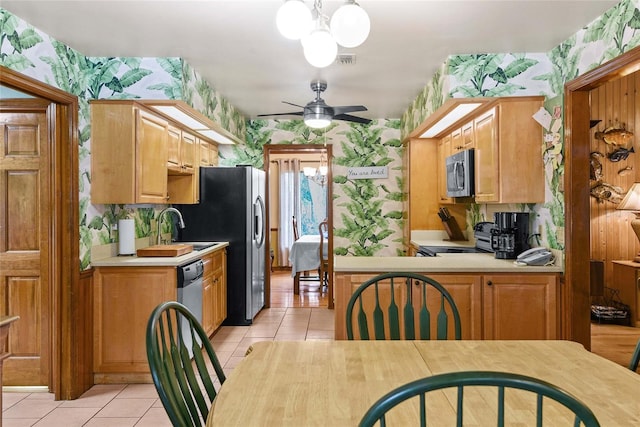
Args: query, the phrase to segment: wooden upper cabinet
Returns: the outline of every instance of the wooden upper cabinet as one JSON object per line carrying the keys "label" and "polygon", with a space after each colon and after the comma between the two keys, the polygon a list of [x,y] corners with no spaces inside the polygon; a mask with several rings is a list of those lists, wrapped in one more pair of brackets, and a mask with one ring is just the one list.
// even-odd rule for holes
{"label": "wooden upper cabinet", "polygon": [[167,167],[169,174],[192,174],[194,171],[196,152],[196,147],[200,141],[194,135],[189,133],[174,126],[169,126],[168,132],[169,134],[169,143],[167,163]]}
{"label": "wooden upper cabinet", "polygon": [[512,98],[502,98],[494,107],[474,118],[475,156],[475,202],[480,203],[544,203],[544,190],[545,182],[542,152],[543,135],[542,128],[532,117],[543,105],[543,97],[516,97]]}
{"label": "wooden upper cabinet", "polygon": [[180,152],[181,134],[181,130],[173,126],[168,126],[168,147],[167,168],[171,170],[180,171]]}
{"label": "wooden upper cabinet", "polygon": [[143,103],[130,100],[91,100],[92,132],[92,183],[91,194],[92,202],[96,204],[133,204],[140,203],[163,204],[193,204],[199,202],[199,169],[203,143],[207,150],[205,157],[207,166],[217,165],[217,146],[214,142],[197,136],[196,132],[148,107]]}
{"label": "wooden upper cabinet", "polygon": [[167,191],[166,169],[168,138],[168,122],[139,108],[131,103],[106,103],[94,100],[91,104],[92,141],[91,146],[92,176],[91,197],[93,203],[102,204],[166,203]]}
{"label": "wooden upper cabinet", "polygon": [[494,108],[475,119],[475,151],[474,155],[475,159],[475,201],[496,201],[499,196],[498,141],[495,135],[497,116]]}
{"label": "wooden upper cabinet", "polygon": [[453,199],[447,196],[446,169],[446,158],[451,155],[452,139],[452,135],[447,135],[438,142],[437,151],[437,180],[439,201],[442,203],[452,203]]}
{"label": "wooden upper cabinet", "polygon": [[462,146],[462,150],[466,150],[475,148],[474,122],[470,122],[461,127]]}
{"label": "wooden upper cabinet", "polygon": [[218,166],[218,149],[217,145],[210,143],[205,140],[200,140],[199,144],[200,156],[199,162],[200,166]]}
{"label": "wooden upper cabinet", "polygon": [[182,134],[180,150],[181,156],[181,163],[180,165],[184,173],[193,173],[196,165],[196,151],[199,146],[199,139],[195,136],[187,132],[183,131]]}

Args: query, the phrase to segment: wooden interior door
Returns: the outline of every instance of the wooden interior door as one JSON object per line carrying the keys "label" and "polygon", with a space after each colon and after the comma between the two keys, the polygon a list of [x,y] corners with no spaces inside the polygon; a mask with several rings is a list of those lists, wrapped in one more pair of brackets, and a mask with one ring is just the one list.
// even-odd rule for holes
{"label": "wooden interior door", "polygon": [[0,103],[0,132],[2,136],[3,148],[0,154],[0,315],[17,315],[21,318],[11,326],[7,349],[13,356],[4,362],[4,385],[50,386],[50,359],[52,352],[50,337],[50,294],[49,290],[51,233],[50,218],[52,214],[49,176],[50,152],[49,101],[38,99],[20,99]]}

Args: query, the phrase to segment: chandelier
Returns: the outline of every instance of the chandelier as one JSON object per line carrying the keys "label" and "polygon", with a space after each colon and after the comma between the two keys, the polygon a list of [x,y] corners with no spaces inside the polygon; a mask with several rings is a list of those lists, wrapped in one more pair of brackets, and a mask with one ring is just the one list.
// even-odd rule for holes
{"label": "chandelier", "polygon": [[322,186],[324,186],[326,182],[326,177],[328,173],[328,166],[326,157],[324,151],[320,158],[320,164],[318,168],[312,167],[303,167],[303,174],[309,179],[313,181]]}
{"label": "chandelier", "polygon": [[313,12],[300,0],[285,0],[284,4],[279,8],[276,18],[276,23],[279,30],[284,37],[295,40],[300,39],[303,47],[303,52],[306,59],[310,64],[318,68],[326,67],[335,61],[337,55],[338,45],[349,48],[357,47],[365,41],[370,31],[370,21],[366,11],[360,7],[355,0],[347,0],[332,16],[329,25],[327,16],[322,13],[322,0],[314,0]]}

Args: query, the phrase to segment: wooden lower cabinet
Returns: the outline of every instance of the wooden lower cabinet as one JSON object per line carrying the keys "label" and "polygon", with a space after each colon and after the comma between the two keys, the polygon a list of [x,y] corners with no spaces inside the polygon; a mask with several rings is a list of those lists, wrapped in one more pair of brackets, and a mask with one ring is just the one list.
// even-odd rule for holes
{"label": "wooden lower cabinet", "polygon": [[523,274],[519,275],[483,275],[483,318],[484,328],[483,339],[507,340],[526,339],[536,340],[555,339],[561,339],[560,323],[559,290],[557,275],[552,274]]}
{"label": "wooden lower cabinet", "polygon": [[[432,278],[441,283],[450,293],[456,303],[461,319],[462,339],[561,339],[558,274],[480,274],[470,273],[466,274],[444,273],[430,274],[420,273]],[[335,339],[346,339],[346,307],[353,291],[365,281],[375,276],[376,273],[340,273],[335,273]]]}
{"label": "wooden lower cabinet", "polygon": [[151,382],[146,352],[145,336],[147,323],[154,308],[163,302],[177,299],[177,276],[175,267],[96,267],[94,277],[94,380],[96,384],[104,383]]}
{"label": "wooden lower cabinet", "polygon": [[203,319],[202,324],[206,333],[211,336],[226,318],[227,314],[226,267],[226,250],[222,249],[206,255],[202,259],[204,264],[203,287]]}
{"label": "wooden lower cabinet", "polygon": [[[94,273],[93,303],[94,308],[93,327],[94,336],[93,357],[94,384],[116,383],[142,383],[151,382],[151,378],[146,353],[146,327],[152,311],[162,302],[177,300],[177,272],[175,266],[160,266],[156,267],[96,267]],[[227,309],[226,290],[226,249],[220,249],[202,256],[204,265],[203,278],[203,299],[202,326],[210,337],[226,318]]]}

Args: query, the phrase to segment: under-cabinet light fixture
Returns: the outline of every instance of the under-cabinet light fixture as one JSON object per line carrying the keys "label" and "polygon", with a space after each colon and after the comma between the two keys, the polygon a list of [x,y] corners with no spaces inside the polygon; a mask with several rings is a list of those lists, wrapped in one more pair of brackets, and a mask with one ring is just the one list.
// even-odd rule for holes
{"label": "under-cabinet light fixture", "polygon": [[463,103],[458,105],[438,121],[419,137],[421,138],[432,138],[434,137],[457,121],[461,119],[479,107],[484,104],[479,102],[480,103]]}

